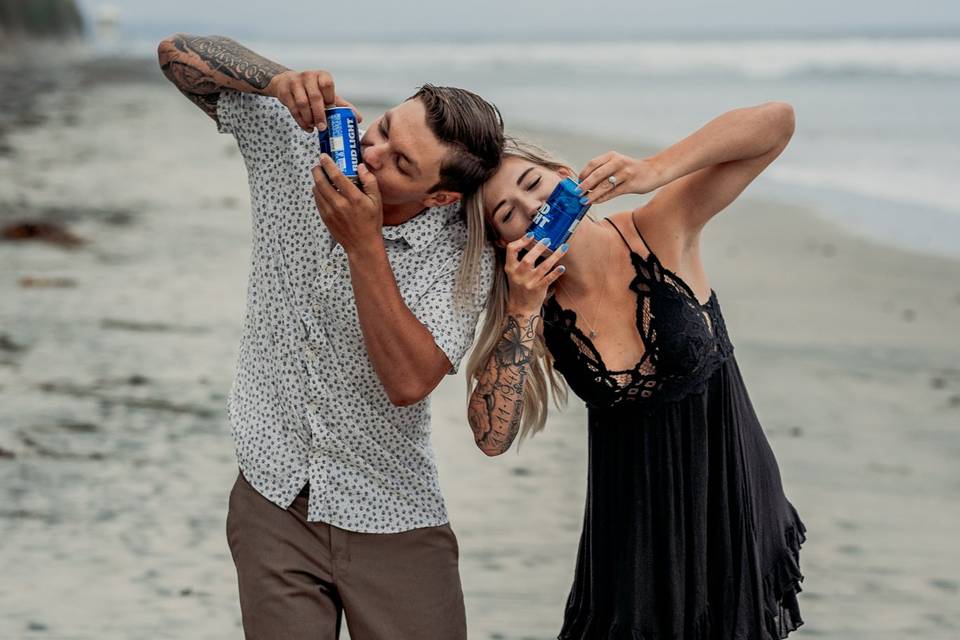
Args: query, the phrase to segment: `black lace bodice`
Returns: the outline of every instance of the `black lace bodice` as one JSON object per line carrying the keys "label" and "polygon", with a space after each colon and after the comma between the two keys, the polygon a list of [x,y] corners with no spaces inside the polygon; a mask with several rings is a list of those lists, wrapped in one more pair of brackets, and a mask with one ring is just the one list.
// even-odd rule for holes
{"label": "black lace bodice", "polygon": [[710,299],[704,304],[699,303],[691,288],[677,275],[664,267],[640,234],[647,250],[645,257],[634,251],[625,239],[636,275],[628,287],[636,293],[636,326],[646,351],[633,368],[619,371],[608,370],[593,343],[576,325],[577,313],[560,306],[552,295],[543,306],[544,335],[547,346],[554,358],[554,366],[563,375],[571,389],[592,408],[608,408],[630,402],[651,408],[662,402],[678,400],[702,389],[713,372],[733,352],[715,292],[711,290]]}

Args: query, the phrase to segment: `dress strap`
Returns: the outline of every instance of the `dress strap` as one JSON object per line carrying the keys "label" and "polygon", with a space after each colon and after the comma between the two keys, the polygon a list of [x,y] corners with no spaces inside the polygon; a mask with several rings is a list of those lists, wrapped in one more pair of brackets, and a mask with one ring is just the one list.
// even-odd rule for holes
{"label": "dress strap", "polygon": [[[633,251],[633,249],[630,245],[623,234],[617,226],[608,218],[602,219],[610,223],[620,236],[623,241],[627,246],[628,250]],[[646,249],[649,253],[653,253],[649,246],[642,234],[636,226],[635,222],[631,214],[631,220],[635,229],[637,232]]]}
{"label": "dress strap", "polygon": [[625,237],[616,225],[608,218],[604,218],[603,220],[609,223],[616,231],[621,238],[628,249],[632,251],[632,248],[629,244]]}
{"label": "dress strap", "polygon": [[652,254],[653,252],[650,246],[647,242],[643,235],[640,231],[636,224],[634,216],[634,212],[631,212],[630,218],[633,225],[637,233],[644,245],[647,251]]}

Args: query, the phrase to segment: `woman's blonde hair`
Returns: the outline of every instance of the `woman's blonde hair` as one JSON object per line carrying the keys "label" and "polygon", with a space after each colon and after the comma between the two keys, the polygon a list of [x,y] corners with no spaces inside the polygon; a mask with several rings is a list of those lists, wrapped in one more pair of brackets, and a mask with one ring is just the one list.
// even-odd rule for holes
{"label": "woman's blonde hair", "polygon": [[[467,217],[468,241],[458,279],[458,291],[473,291],[478,286],[480,263],[486,242],[493,244],[496,257],[493,286],[487,302],[481,329],[467,364],[467,389],[468,399],[502,335],[509,293],[509,284],[504,270],[506,258],[505,250],[493,243],[499,237],[487,221],[483,203],[483,186],[465,201],[464,209]],[[522,416],[518,445],[526,436],[535,434],[544,428],[549,406],[548,387],[558,409],[567,402],[567,387],[553,367],[553,358],[546,347],[540,320],[532,352],[533,357],[524,385]],[[545,151],[525,141],[508,137],[505,143],[503,156],[521,158],[548,169],[572,171],[567,165],[550,157]]]}

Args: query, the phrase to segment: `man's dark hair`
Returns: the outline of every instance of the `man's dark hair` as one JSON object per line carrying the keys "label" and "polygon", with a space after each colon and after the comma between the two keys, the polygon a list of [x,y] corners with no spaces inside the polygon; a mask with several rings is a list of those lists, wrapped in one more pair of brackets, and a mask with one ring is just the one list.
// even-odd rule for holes
{"label": "man's dark hair", "polygon": [[425,105],[427,124],[440,141],[449,146],[450,150],[441,164],[439,181],[429,191],[448,190],[468,196],[477,190],[498,169],[504,144],[503,123],[501,115],[497,107],[468,90],[452,87],[440,87],[425,83],[409,100],[418,99]]}

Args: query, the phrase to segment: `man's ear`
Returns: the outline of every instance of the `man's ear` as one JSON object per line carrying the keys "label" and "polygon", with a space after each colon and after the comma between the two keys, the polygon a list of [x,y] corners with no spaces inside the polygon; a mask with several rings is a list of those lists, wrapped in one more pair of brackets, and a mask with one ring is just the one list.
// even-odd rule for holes
{"label": "man's ear", "polygon": [[441,190],[429,194],[422,200],[422,204],[427,207],[431,207],[442,206],[454,203],[461,199],[461,194],[456,192]]}

